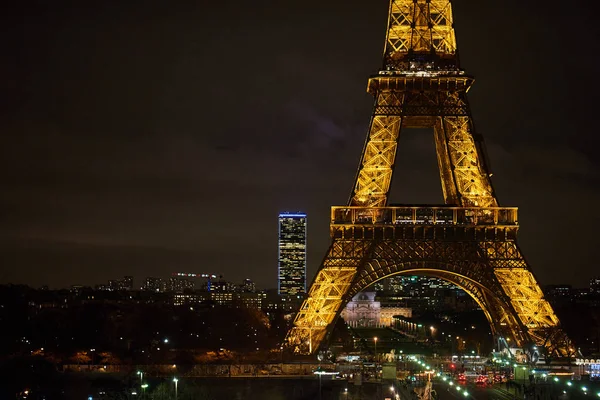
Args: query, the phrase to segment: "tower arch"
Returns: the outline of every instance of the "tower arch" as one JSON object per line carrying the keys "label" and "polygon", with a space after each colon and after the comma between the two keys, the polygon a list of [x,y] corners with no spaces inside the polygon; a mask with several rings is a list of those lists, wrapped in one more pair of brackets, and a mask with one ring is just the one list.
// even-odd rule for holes
{"label": "tower arch", "polygon": [[[443,263],[429,263],[425,265],[421,262],[414,261],[403,263],[399,262],[391,267],[397,271],[378,278],[365,286],[365,282],[355,286],[347,293],[348,299],[341,305],[342,309],[356,294],[366,290],[372,285],[380,281],[394,276],[413,275],[438,278],[457,286],[471,297],[481,309],[486,318],[492,334],[496,337],[508,338],[515,337],[525,340],[523,333],[524,329],[514,317],[512,313],[508,313],[504,310],[511,309],[510,300],[504,296],[492,292],[489,288],[469,277],[453,271],[454,268]],[[518,331],[512,331],[510,327],[519,327]]]}

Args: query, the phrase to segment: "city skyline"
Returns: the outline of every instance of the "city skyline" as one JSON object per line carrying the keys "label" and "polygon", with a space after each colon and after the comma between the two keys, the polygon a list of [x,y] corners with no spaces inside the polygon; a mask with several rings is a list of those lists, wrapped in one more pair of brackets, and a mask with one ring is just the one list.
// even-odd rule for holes
{"label": "city skyline", "polygon": [[[51,287],[47,285],[34,286],[23,284],[33,289],[66,290],[76,288],[90,288],[96,290],[126,291],[131,290],[135,291],[144,290],[156,291],[149,286],[168,288],[168,282],[174,276],[142,276],[138,278],[128,275],[118,278],[113,277],[106,281],[87,284],[76,284]],[[390,292],[401,290],[403,285],[399,282],[441,281],[446,282],[438,287],[453,288],[462,291],[464,290],[441,278],[435,278],[426,276],[406,274],[401,274],[388,277],[364,289],[363,291]],[[587,291],[591,294],[600,294],[600,276],[594,275],[586,278],[585,284],[577,286],[567,283],[557,283],[549,284],[541,286],[546,297],[573,290],[583,293]],[[250,278],[245,278],[241,281],[224,280],[221,275],[219,282],[235,288],[234,290],[245,290],[249,285],[254,288],[250,291],[277,291],[277,286],[259,286]],[[194,285],[194,291],[209,291],[205,281]],[[0,283],[0,285],[13,285],[13,283]],[[133,288],[129,290],[129,284],[133,284]],[[180,276],[179,279],[187,279]],[[116,286],[112,289],[111,284]],[[132,283],[127,281],[132,279]]]}
{"label": "city skyline", "polygon": [[[5,99],[0,126],[6,140],[1,153],[3,188],[0,239],[0,282],[61,286],[106,281],[123,270],[136,277],[168,274],[181,270],[217,270],[238,282],[251,270],[260,286],[273,285],[276,234],[271,219],[282,209],[302,209],[312,217],[307,277],[310,282],[328,245],[329,206],[345,204],[373,102],[364,90],[368,77],[380,67],[382,45],[381,36],[389,2],[307,2],[290,15],[288,5],[274,3],[254,19],[255,6],[239,2],[237,7],[183,3],[165,8],[158,4],[104,2],[102,6],[67,6],[59,1],[50,6],[13,4],[6,16],[8,32]],[[486,138],[495,186],[503,206],[519,206],[520,244],[542,285],[564,282],[583,287],[598,265],[594,253],[599,241],[591,229],[600,217],[589,211],[600,198],[599,171],[591,98],[598,84],[593,78],[596,54],[588,55],[598,28],[583,4],[567,8],[565,18],[584,22],[575,25],[576,44],[552,24],[560,7],[539,7],[514,1],[503,4],[454,4],[462,67],[478,79],[469,94],[476,125]],[[393,203],[442,203],[431,135],[408,132],[401,138],[392,194]],[[587,58],[556,56],[556,48],[570,48],[571,54],[585,54]],[[505,20],[516,20],[509,30],[503,25]],[[309,30],[306,19],[316,20]]]}

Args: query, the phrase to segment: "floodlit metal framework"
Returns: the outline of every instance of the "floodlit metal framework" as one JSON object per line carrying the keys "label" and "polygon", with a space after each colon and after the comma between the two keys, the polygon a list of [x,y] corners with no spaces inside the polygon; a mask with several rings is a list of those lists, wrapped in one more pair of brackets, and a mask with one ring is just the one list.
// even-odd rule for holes
{"label": "floodlit metal framework", "polygon": [[[345,304],[357,293],[378,280],[397,274],[419,274],[439,277],[455,284],[470,294],[483,310],[495,335],[531,353],[534,346],[543,348],[548,355],[573,356],[574,350],[516,243],[518,223],[516,208],[499,207],[492,185],[482,139],[475,131],[467,98],[467,92],[474,80],[460,69],[453,26],[451,2],[447,0],[391,0],[382,70],[368,81],[367,91],[375,96],[374,112],[348,206],[331,208],[331,245],[286,338],[286,344],[299,354],[313,354],[327,336]],[[401,129],[414,128],[433,128],[445,206],[435,207],[386,207]]]}

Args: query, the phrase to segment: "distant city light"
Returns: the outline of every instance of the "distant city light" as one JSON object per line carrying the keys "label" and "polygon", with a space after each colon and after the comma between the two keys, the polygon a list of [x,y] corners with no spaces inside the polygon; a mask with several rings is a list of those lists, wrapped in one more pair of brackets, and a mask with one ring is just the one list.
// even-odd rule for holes
{"label": "distant city light", "polygon": [[319,370],[315,370],[313,374],[318,375],[337,375],[340,373],[338,372],[331,372]]}

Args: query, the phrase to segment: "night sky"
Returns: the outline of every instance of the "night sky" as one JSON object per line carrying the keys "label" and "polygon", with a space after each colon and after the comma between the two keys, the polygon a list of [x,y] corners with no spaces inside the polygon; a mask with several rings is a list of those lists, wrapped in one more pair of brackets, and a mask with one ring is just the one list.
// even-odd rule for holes
{"label": "night sky", "polygon": [[[48,284],[52,287],[97,283],[134,274],[138,286],[143,276],[167,276],[175,271],[217,273],[234,282],[249,277],[263,287],[277,287],[277,214],[282,211],[305,211],[308,215],[308,280],[312,279],[328,245],[329,206],[345,204],[351,190],[372,109],[372,97],[365,92],[367,78],[380,68],[387,20],[388,0],[191,1],[117,0],[76,2],[40,1],[12,2],[12,9],[2,11],[0,114],[0,283]],[[485,138],[500,204],[520,207],[520,246],[542,284],[567,283],[583,287],[598,270],[600,181],[598,110],[593,106],[600,91],[597,69],[600,64],[597,40],[600,33],[589,3],[582,0],[544,2],[459,0],[454,3],[455,25],[462,67],[477,78],[469,96],[477,129]],[[431,130],[406,130],[402,133],[391,198],[394,203],[443,203]]]}

